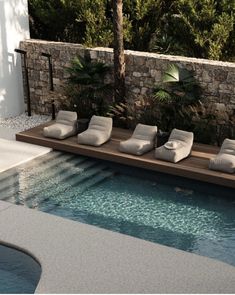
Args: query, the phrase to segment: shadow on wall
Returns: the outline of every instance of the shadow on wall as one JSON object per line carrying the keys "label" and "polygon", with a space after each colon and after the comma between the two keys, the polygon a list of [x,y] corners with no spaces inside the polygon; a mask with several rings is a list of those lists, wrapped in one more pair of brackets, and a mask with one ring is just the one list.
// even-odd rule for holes
{"label": "shadow on wall", "polygon": [[13,51],[19,46],[19,42],[29,37],[29,26],[28,19],[27,0],[0,0],[0,50],[0,117],[4,118],[17,115],[24,111],[23,84],[21,70],[21,57]]}

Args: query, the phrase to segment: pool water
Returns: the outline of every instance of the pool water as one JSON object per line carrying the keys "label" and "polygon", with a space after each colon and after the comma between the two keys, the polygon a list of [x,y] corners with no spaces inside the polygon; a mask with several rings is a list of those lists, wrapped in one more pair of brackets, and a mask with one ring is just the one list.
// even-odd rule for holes
{"label": "pool water", "polygon": [[0,174],[0,199],[81,222],[97,226],[165,245],[217,259],[235,265],[235,197],[234,190],[179,178],[115,164],[81,156],[56,152],[52,152],[47,155],[39,158],[29,163]]}
{"label": "pool water", "polygon": [[40,277],[41,273],[41,268],[39,264],[30,256],[22,252],[12,248],[0,245],[0,294],[30,294],[34,293]]}

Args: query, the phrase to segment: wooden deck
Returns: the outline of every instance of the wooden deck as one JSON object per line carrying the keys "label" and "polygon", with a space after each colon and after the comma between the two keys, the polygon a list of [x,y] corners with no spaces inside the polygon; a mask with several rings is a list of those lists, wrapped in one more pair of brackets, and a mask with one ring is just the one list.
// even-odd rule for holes
{"label": "wooden deck", "polygon": [[96,147],[81,145],[77,144],[77,137],[75,136],[64,140],[60,140],[45,138],[42,133],[43,127],[51,124],[51,122],[16,134],[16,140],[52,148],[56,150],[69,152],[82,155],[115,162],[128,165],[179,176],[220,185],[228,187],[235,188],[235,174],[229,174],[208,170],[209,159],[213,156],[218,153],[219,149],[213,146],[198,144],[194,144],[191,156],[175,164],[169,162],[158,160],[154,158],[154,150],[142,156],[137,156],[125,154],[118,151],[119,142],[130,137],[132,131],[117,128],[113,128],[112,137],[110,141],[100,147]]}

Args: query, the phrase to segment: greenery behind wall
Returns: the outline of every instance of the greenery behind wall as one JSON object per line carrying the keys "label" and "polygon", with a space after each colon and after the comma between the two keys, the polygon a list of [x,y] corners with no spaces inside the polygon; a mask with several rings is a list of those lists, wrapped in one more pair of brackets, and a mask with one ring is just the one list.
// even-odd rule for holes
{"label": "greenery behind wall", "polygon": [[[134,50],[155,52],[168,54],[188,56],[218,60],[235,61],[235,0],[136,0],[123,0],[124,26],[124,36],[125,48]],[[31,38],[68,42],[81,43],[90,46],[112,46],[113,35],[112,30],[112,17],[111,0],[29,0],[29,6]]]}

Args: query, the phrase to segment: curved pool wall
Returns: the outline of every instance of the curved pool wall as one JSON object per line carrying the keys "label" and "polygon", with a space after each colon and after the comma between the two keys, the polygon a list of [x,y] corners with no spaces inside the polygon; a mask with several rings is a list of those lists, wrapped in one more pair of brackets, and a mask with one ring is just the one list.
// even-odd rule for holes
{"label": "curved pool wall", "polygon": [[11,247],[3,245],[0,245],[0,294],[30,294],[34,293],[40,278],[41,274],[41,268],[38,262],[34,258],[27,254],[21,251]]}
{"label": "curved pool wall", "polygon": [[85,157],[57,152],[53,152],[47,155],[14,169],[9,170],[0,175],[0,199],[13,203],[85,223],[94,225],[172,247],[217,259],[235,265],[235,226],[234,213],[235,207],[234,190],[171,176],[110,163]]}

